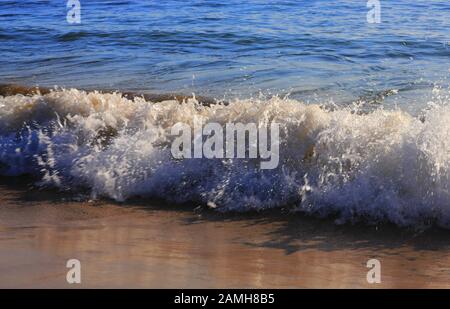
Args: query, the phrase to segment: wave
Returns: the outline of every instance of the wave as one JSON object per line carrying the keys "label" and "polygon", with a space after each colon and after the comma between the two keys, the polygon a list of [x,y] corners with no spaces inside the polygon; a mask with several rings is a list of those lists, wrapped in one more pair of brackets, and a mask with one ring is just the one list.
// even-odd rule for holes
{"label": "wave", "polygon": [[[102,196],[121,201],[134,197],[154,197],[177,203],[194,202],[208,205],[220,211],[243,211],[282,207],[318,216],[337,216],[336,222],[354,222],[362,220],[369,223],[390,222],[403,226],[420,226],[434,224],[448,228],[450,224],[450,107],[448,98],[440,95],[417,116],[398,110],[377,109],[369,112],[362,112],[354,107],[328,109],[318,105],[309,105],[287,98],[234,100],[226,104],[200,104],[194,97],[180,102],[174,99],[156,102],[137,96],[130,98],[118,93],[87,92],[75,89],[65,89],[41,93],[0,96],[0,175],[12,176],[31,174],[40,178],[39,184],[74,191],[88,188],[92,193],[93,198]],[[173,159],[170,150],[171,140],[170,129],[177,122],[192,123],[194,116],[201,116],[206,121],[224,124],[233,122],[265,124],[274,121],[280,124],[280,165],[274,170],[261,170],[255,159]]]}

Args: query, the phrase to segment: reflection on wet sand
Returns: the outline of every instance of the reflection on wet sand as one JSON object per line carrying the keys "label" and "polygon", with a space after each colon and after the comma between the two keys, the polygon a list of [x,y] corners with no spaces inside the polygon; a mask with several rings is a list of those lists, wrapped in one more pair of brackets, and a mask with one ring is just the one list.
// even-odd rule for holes
{"label": "reflection on wet sand", "polygon": [[[219,214],[208,211],[195,211],[191,209],[145,202],[116,205],[105,201],[93,203],[70,201],[59,194],[29,191],[3,185],[0,189],[0,287],[49,287],[74,288],[66,282],[66,260],[73,258],[81,260],[82,283],[79,287],[219,288],[226,287],[314,287],[330,288],[353,287],[449,287],[450,263],[449,231],[432,229],[419,233],[398,229],[394,227],[336,226],[329,220],[318,220],[290,214],[269,213],[257,214]],[[371,258],[380,259],[382,267],[382,284],[371,285],[366,282],[366,261]]]}

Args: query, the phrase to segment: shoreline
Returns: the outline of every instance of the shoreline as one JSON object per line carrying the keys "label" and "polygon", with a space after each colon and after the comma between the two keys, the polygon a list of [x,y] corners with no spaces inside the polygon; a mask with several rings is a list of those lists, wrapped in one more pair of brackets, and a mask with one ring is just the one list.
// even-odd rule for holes
{"label": "shoreline", "polygon": [[[448,280],[450,253],[449,231],[433,228],[420,233],[391,226],[335,225],[331,220],[310,218],[300,214],[266,213],[235,213],[227,214],[181,206],[175,206],[144,200],[120,204],[105,200],[89,201],[79,200],[63,193],[31,189],[23,182],[6,182],[4,178],[0,183],[0,287],[53,288],[114,288],[118,287],[155,288],[342,288],[450,288]],[[82,267],[82,283],[78,285],[67,285],[65,263],[72,258],[80,259]],[[375,257],[381,261],[382,283],[368,285],[366,261]]]}
{"label": "shoreline", "polygon": [[[89,201],[85,195],[63,193],[56,190],[38,190],[27,177],[10,178],[0,177],[0,288],[22,287],[47,288],[109,288],[124,287],[147,288],[419,288],[450,288],[448,279],[450,260],[450,231],[433,227],[421,232],[386,224],[371,226],[363,223],[336,225],[332,219],[318,219],[284,209],[265,210],[260,212],[222,213],[194,205],[175,205],[154,200],[136,199],[120,203],[105,199]],[[66,282],[66,262],[70,259],[79,259],[82,266],[82,284],[73,286]],[[374,258],[380,259],[382,282],[378,284],[367,284],[367,261]],[[32,87],[0,85],[0,95],[33,95],[39,90]],[[187,98],[171,95],[155,97],[148,95],[145,100],[155,101],[175,98],[180,102]],[[124,92],[124,96],[131,99],[140,94]],[[49,92],[49,88],[38,88],[41,93]],[[203,104],[212,104],[201,100]]]}
{"label": "shoreline", "polygon": [[[132,100],[137,97],[143,97],[147,101],[156,103],[169,100],[175,100],[181,103],[188,99],[192,99],[194,96],[176,93],[157,94],[151,93],[143,93],[128,91],[122,91],[110,89],[102,89],[94,90],[90,89],[76,88],[79,90],[85,91],[88,93],[96,91],[103,93],[121,93],[123,97]],[[54,88],[16,84],[0,83],[0,96],[8,96],[19,95],[30,96],[38,94],[44,95],[50,93]],[[204,96],[199,96],[195,95],[196,98],[201,105],[208,106],[220,103],[225,105],[229,103],[225,101],[220,101],[216,99]],[[69,89],[74,87],[70,87]]]}

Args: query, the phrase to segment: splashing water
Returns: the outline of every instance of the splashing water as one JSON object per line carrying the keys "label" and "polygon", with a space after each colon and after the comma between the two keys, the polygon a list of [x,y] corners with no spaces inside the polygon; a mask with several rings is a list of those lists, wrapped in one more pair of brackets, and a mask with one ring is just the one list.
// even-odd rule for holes
{"label": "splashing water", "polygon": [[[71,90],[54,90],[46,95],[0,97],[0,174],[11,176],[31,174],[40,178],[40,184],[73,191],[88,188],[94,197],[102,196],[124,201],[132,197],[155,197],[178,203],[193,201],[211,205],[221,211],[246,211],[288,206],[299,211],[320,216],[338,215],[338,222],[365,220],[371,222],[389,221],[399,225],[417,226],[432,223],[449,228],[450,215],[450,107],[448,98],[440,94],[417,118],[401,110],[378,110],[363,113],[350,107],[329,109],[316,105],[307,105],[299,101],[281,98],[236,100],[227,105],[202,106],[193,98],[181,104],[175,100],[156,103],[146,101],[142,98],[126,99],[119,93],[109,94]],[[272,120],[280,124],[280,165],[274,170],[261,170],[255,159],[173,159],[170,150],[171,140],[170,129],[177,122],[191,123],[194,116],[202,116],[206,121],[222,123],[233,122],[266,124]]]}

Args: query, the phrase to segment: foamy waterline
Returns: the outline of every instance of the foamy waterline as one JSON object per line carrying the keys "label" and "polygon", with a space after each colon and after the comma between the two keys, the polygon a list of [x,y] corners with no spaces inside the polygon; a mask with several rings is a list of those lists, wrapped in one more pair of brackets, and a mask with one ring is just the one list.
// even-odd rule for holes
{"label": "foamy waterline", "polygon": [[[104,196],[120,201],[133,197],[155,197],[178,203],[195,202],[206,204],[222,211],[246,211],[288,206],[298,211],[321,216],[337,215],[339,222],[363,220],[370,222],[388,221],[399,225],[420,226],[431,223],[446,227],[450,225],[450,109],[447,98],[438,97],[418,118],[399,110],[376,110],[369,113],[358,113],[354,108],[338,108],[331,110],[293,100],[280,98],[236,100],[226,105],[220,104],[205,106],[191,98],[183,103],[173,100],[154,103],[138,97],[130,100],[118,93],[106,94],[73,90],[56,90],[44,95],[0,97],[0,174],[12,176],[32,174],[41,178],[40,184],[75,191],[81,188],[90,188],[93,197]],[[274,170],[261,170],[257,159],[194,159],[174,160],[170,153],[171,127],[178,122],[190,124],[195,116],[224,125],[229,122],[252,123],[264,126],[271,122],[280,123],[280,164]]]}

